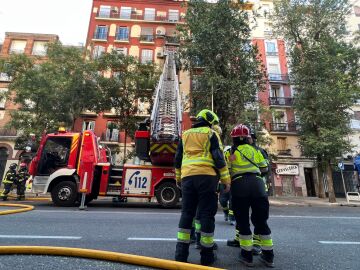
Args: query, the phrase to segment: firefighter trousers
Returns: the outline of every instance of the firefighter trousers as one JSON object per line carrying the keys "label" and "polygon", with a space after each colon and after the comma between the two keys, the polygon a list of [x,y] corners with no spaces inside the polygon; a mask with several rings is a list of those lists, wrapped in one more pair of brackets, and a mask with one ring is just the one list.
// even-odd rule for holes
{"label": "firefighter trousers", "polygon": [[26,181],[24,180],[22,181],[18,181],[16,182],[17,188],[17,193],[18,197],[24,197],[25,195],[26,185]]}
{"label": "firefighter trousers", "polygon": [[239,232],[240,244],[241,248],[247,251],[251,251],[253,246],[252,233],[250,228],[249,213],[251,207],[251,221],[254,226],[254,234],[259,235],[261,248],[264,250],[272,250],[272,246],[271,231],[267,223],[269,216],[269,202],[262,179],[258,176],[249,174],[236,179],[232,183],[231,191],[232,195],[232,205]]}
{"label": "firefighter trousers", "polygon": [[13,183],[4,183],[4,189],[0,195],[0,197],[4,200],[8,199],[7,198],[7,196],[10,192],[12,188]]}
{"label": "firefighter trousers", "polygon": [[201,257],[213,257],[213,247],[214,243],[213,239],[215,226],[215,217],[217,210],[217,200],[218,200],[216,192],[217,188],[218,180],[217,176],[205,175],[196,175],[182,178],[182,208],[181,217],[179,223],[178,240],[175,258],[179,261],[186,261],[188,256],[188,250],[190,242],[190,234],[196,213],[198,210],[198,217],[201,226],[200,233],[201,234],[200,239],[202,250]]}

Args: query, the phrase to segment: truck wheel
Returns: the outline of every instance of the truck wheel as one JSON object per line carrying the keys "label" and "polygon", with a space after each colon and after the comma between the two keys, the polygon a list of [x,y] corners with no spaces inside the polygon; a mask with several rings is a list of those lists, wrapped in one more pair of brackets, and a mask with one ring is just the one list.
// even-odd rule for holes
{"label": "truck wheel", "polygon": [[52,201],[53,201],[55,205],[59,206],[66,207],[74,206],[76,201],[78,197],[77,188],[75,183],[71,181],[64,181],[59,183],[52,189],[51,193]]}
{"label": "truck wheel", "polygon": [[165,182],[159,186],[155,194],[157,200],[160,205],[166,208],[168,208],[176,206],[179,201],[180,193],[179,189],[178,188],[175,183],[169,182]]}

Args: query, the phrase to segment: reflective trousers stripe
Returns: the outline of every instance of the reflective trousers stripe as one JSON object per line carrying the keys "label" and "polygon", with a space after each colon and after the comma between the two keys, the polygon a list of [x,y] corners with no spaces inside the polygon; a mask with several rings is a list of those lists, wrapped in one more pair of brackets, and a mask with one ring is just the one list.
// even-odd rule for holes
{"label": "reflective trousers stripe", "polygon": [[253,242],[252,235],[239,235],[240,243],[241,248],[245,250],[250,251],[252,250]]}
{"label": "reflective trousers stripe", "polygon": [[253,244],[258,246],[262,245],[261,244],[260,236],[259,235],[255,235],[254,233],[253,238]]}
{"label": "reflective trousers stripe", "polygon": [[195,231],[199,233],[201,230],[201,224],[199,220],[195,220]]}
{"label": "reflective trousers stripe", "polygon": [[214,239],[213,234],[209,234],[201,232],[201,235],[200,242],[203,247],[209,247],[207,248],[213,247],[214,243]]}
{"label": "reflective trousers stripe", "polygon": [[191,230],[179,228],[179,232],[177,234],[177,238],[178,242],[190,243],[190,238]]}
{"label": "reflective trousers stripe", "polygon": [[273,242],[271,236],[272,235],[259,235],[260,239],[260,244],[263,250],[272,250],[273,248]]}

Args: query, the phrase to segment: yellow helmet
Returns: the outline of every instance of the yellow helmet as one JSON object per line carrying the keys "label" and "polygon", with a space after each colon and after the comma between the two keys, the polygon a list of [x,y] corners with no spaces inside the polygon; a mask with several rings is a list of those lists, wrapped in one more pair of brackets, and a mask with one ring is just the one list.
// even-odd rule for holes
{"label": "yellow helmet", "polygon": [[213,125],[213,124],[217,124],[219,123],[219,119],[217,115],[212,111],[207,109],[203,109],[197,114],[196,119],[199,121],[204,120],[210,124]]}

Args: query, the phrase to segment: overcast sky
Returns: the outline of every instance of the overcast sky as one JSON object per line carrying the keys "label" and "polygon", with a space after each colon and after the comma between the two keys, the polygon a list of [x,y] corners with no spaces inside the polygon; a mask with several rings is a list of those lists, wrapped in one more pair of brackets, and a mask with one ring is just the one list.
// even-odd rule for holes
{"label": "overcast sky", "polygon": [[0,0],[0,41],[4,41],[5,32],[22,32],[33,33],[56,34],[59,36],[63,44],[70,44],[77,45],[81,43],[85,44],[90,15],[92,0],[6,0]]}

